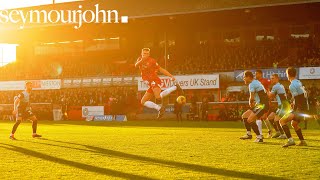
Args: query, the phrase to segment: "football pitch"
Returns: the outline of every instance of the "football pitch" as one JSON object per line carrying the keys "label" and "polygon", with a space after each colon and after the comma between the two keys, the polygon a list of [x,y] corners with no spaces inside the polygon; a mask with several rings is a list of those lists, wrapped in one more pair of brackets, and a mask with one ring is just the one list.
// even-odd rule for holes
{"label": "football pitch", "polygon": [[[239,137],[243,135],[245,131],[241,122],[178,122],[170,121],[114,122],[61,122],[39,121],[38,133],[43,135],[43,139],[32,139],[31,134],[31,123],[25,122],[21,124],[15,135],[17,141],[9,140],[9,134],[14,122],[2,121],[0,125],[0,144],[1,160],[0,167],[1,171],[0,179],[116,179],[120,178],[129,179],[320,179],[320,128],[316,121],[309,122],[307,130],[302,130],[309,146],[303,147],[295,146],[287,148],[281,148],[286,140],[266,139],[264,143],[255,143],[251,140],[240,140]],[[298,142],[296,135],[291,128],[294,139]]]}

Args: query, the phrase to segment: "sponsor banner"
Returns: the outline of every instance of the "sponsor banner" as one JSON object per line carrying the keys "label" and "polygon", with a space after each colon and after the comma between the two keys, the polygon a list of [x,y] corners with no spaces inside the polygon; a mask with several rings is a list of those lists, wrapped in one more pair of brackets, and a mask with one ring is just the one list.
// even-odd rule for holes
{"label": "sponsor banner", "polygon": [[72,87],[80,87],[81,85],[81,81],[83,80],[79,79],[73,79],[72,82]]}
{"label": "sponsor banner", "polygon": [[63,88],[70,88],[72,85],[72,79],[64,79],[62,85]]}
{"label": "sponsor banner", "polygon": [[127,121],[127,119],[126,115],[116,115],[115,118],[116,121]]}
{"label": "sponsor banner", "polygon": [[138,77],[133,77],[133,84],[138,84],[138,83],[141,79],[141,77],[137,76]]}
{"label": "sponsor banner", "polygon": [[123,85],[132,85],[133,83],[133,77],[124,77],[123,80]]}
{"label": "sponsor banner", "polygon": [[82,79],[82,86],[85,87],[90,87],[91,85],[92,79],[86,78],[84,79]]}
{"label": "sponsor banner", "polygon": [[[53,79],[51,80],[31,80],[33,87],[34,90],[42,90],[57,89],[61,89],[61,80],[59,79]],[[25,82],[27,81],[3,81],[1,82],[0,83],[0,89],[1,91],[18,90],[24,90],[25,88]]]}
{"label": "sponsor banner", "polygon": [[25,87],[25,82],[23,81],[2,81],[4,82],[0,82],[0,89],[1,91],[16,90],[23,90]]}
{"label": "sponsor banner", "polygon": [[120,77],[114,77],[116,78],[112,78],[112,85],[122,85],[122,78]]}
{"label": "sponsor banner", "polygon": [[55,79],[51,80],[41,80],[36,82],[40,82],[40,87],[34,88],[35,89],[39,88],[37,89],[41,90],[48,89],[61,89],[61,79]]}
{"label": "sponsor banner", "polygon": [[107,86],[111,85],[112,79],[113,78],[103,78],[102,81],[102,85]]}
{"label": "sponsor banner", "polygon": [[302,67],[304,68],[299,68],[299,79],[320,79],[320,67]]}
{"label": "sponsor banner", "polygon": [[92,85],[95,86],[100,86],[100,85],[102,81],[102,79],[100,78],[93,78],[92,81]]}
{"label": "sponsor banner", "polygon": [[113,115],[97,115],[99,116],[94,116],[94,121],[113,121]]}
{"label": "sponsor banner", "polygon": [[82,106],[82,118],[86,118],[88,116],[99,116],[104,115],[104,106]]}
{"label": "sponsor banner", "polygon": [[92,78],[74,79],[64,79],[62,85],[63,83],[63,88],[68,88],[87,87],[108,86],[112,86],[113,85],[115,86],[132,85],[132,86],[137,84],[138,83],[134,83],[133,78],[135,77],[123,77],[125,78],[119,77],[114,77],[116,78],[108,77],[101,78],[95,77],[90,77]]}
{"label": "sponsor banner", "polygon": [[[219,77],[218,73],[213,75],[191,75],[179,76],[175,76],[176,79],[182,89],[212,89],[219,88]],[[170,77],[160,77],[160,78],[162,82],[161,87],[162,89],[166,89],[174,85],[174,81],[171,81]],[[138,90],[140,91],[144,91],[148,89],[148,85],[140,78],[138,82]]]}
{"label": "sponsor banner", "polygon": [[82,80],[80,79],[64,79],[62,82],[62,87],[65,88],[76,88],[81,87]]}
{"label": "sponsor banner", "polygon": [[[263,73],[263,78],[265,78],[270,79],[272,74],[278,74],[281,81],[282,80],[287,80],[286,72],[286,68],[277,68],[275,69],[261,69]],[[243,76],[244,70],[237,70],[235,71],[234,72],[234,77],[235,81],[241,81],[239,82],[243,81]],[[252,71],[255,77],[256,69],[252,69],[249,71]],[[299,74],[299,70],[297,68],[297,74]]]}

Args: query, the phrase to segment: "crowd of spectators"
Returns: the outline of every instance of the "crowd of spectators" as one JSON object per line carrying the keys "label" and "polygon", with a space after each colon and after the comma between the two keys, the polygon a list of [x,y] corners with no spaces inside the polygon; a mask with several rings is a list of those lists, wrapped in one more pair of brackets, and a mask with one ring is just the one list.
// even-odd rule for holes
{"label": "crowd of spectators", "polygon": [[[75,105],[81,106],[92,105],[90,106],[102,105],[106,103],[111,99],[115,99],[120,102],[124,102],[129,101],[133,98],[137,98],[137,93],[135,89],[126,87],[110,87],[106,88],[82,88],[72,89],[50,90],[42,90],[40,91],[36,90],[32,92],[31,102],[36,103],[46,103],[59,104],[63,97],[68,103],[68,105]],[[13,102],[14,96],[18,95],[22,91],[0,91],[0,98],[1,104],[12,104]]]}
{"label": "crowd of spectators", "polygon": [[84,77],[115,76],[131,75],[136,74],[136,70],[132,62],[130,64],[127,60],[121,61],[113,61],[109,62],[103,61],[96,62],[89,60],[78,60],[74,58],[69,57],[63,60],[46,59],[42,57],[31,62],[23,62],[19,61],[12,63],[0,68],[0,80],[6,80],[33,79],[68,78]]}
{"label": "crowd of spectators", "polygon": [[247,101],[249,96],[249,93],[242,90],[243,91],[237,92],[229,92],[224,95],[221,99],[221,102],[228,102],[243,101]]}
{"label": "crowd of spectators", "polygon": [[273,62],[278,61],[286,57],[283,54],[283,48],[276,46],[272,46],[264,47],[266,46],[258,47],[236,46],[224,46],[224,47],[213,48],[211,55],[202,57],[200,56],[188,57],[184,57],[181,62],[177,63],[173,63],[172,71],[179,74],[187,73],[204,73],[224,71],[232,71],[236,69],[264,68],[265,67],[273,67]]}
{"label": "crowd of spectators", "polygon": [[[109,87],[107,88],[84,88],[72,89],[50,90],[33,91],[31,97],[30,101],[33,103],[32,107],[36,113],[40,117],[45,117],[42,119],[52,119],[52,111],[53,107],[63,108],[67,112],[69,107],[90,106],[105,106],[105,113],[110,114],[134,114],[139,112],[139,101],[137,95],[136,89],[129,87]],[[11,114],[13,108],[14,96],[18,95],[22,91],[1,91],[0,94],[0,114]]]}
{"label": "crowd of spectators", "polygon": [[[236,69],[267,68],[272,68],[292,66],[297,66],[301,67],[308,66],[318,66],[320,63],[320,49],[313,45],[308,41],[303,41],[293,46],[275,43],[251,45],[250,46],[242,45],[227,45],[205,48],[207,52],[194,55],[188,53],[172,56],[165,64],[163,58],[159,58],[159,64],[164,67],[166,63],[167,69],[174,74],[183,74],[206,73],[222,71],[233,71]],[[103,56],[96,59],[90,56],[83,56],[79,57],[62,55],[58,57],[51,57],[42,56],[36,57],[30,61],[19,61],[12,63],[0,68],[0,80],[28,79],[59,78],[86,77],[99,76],[138,75],[139,71],[133,66],[137,57],[111,57],[107,58]]]}

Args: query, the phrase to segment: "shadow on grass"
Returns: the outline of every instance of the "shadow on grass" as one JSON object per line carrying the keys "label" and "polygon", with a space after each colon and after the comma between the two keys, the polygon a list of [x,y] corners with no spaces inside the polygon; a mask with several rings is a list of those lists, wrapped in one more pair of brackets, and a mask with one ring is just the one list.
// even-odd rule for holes
{"label": "shadow on grass", "polygon": [[307,142],[320,142],[320,140],[316,139],[306,139]]}
{"label": "shadow on grass", "polygon": [[281,145],[282,145],[280,141],[279,143],[273,142],[266,142],[265,139],[263,143],[260,144],[265,145],[272,145],[281,147]]}
{"label": "shadow on grass", "polygon": [[[312,150],[320,150],[320,146],[313,146],[307,145],[309,146],[293,146],[293,147],[301,149]],[[275,145],[281,147],[282,147],[283,144],[286,144],[284,143],[280,143],[282,142],[277,143],[273,142],[264,142],[260,144],[271,145]],[[282,148],[285,149],[290,149],[290,147],[285,147],[287,148]]]}
{"label": "shadow on grass", "polygon": [[311,150],[315,150],[320,151],[320,147],[318,146],[308,146],[310,145],[301,147],[301,149]]}
{"label": "shadow on grass", "polygon": [[[174,127],[179,128],[217,128],[240,129],[244,129],[244,124],[240,121],[186,121],[180,122],[176,121],[158,120],[146,120],[142,121],[138,121],[116,122],[98,122],[76,121],[39,121],[40,124],[43,124],[55,126],[73,125],[88,126],[94,126],[115,127],[166,127],[170,128]],[[310,128],[306,131],[313,130],[315,130],[320,132],[318,127],[315,127],[314,124],[316,122],[311,122],[309,125]],[[7,123],[11,121],[0,121],[0,125],[2,123]],[[313,133],[309,132],[310,134],[319,135],[319,133]]]}
{"label": "shadow on grass", "polygon": [[39,152],[24,148],[12,145],[1,143],[0,142],[0,147],[9,150],[17,152],[26,155],[31,156],[56,163],[57,163],[73,167],[87,171],[98,173],[104,175],[122,178],[135,179],[153,179],[147,177],[136,175],[131,174],[113,170],[94,166],[81,163],[63,159],[48,155]]}
{"label": "shadow on grass", "polygon": [[53,140],[47,140],[49,141],[61,143],[71,145],[75,145],[85,147],[86,149],[71,147],[63,145],[59,145],[39,142],[33,141],[27,141],[25,142],[37,143],[46,145],[59,147],[66,148],[94,153],[98,153],[104,155],[117,157],[123,159],[127,159],[149,163],[157,164],[161,166],[170,166],[174,168],[183,169],[198,172],[206,173],[214,175],[219,175],[227,177],[237,178],[258,179],[286,179],[284,178],[276,177],[265,175],[256,174],[236,171],[229,170],[200,165],[186,163],[178,162],[173,161],[147,157],[138,155],[130,154],[113,150],[107,149],[102,148],[89,145],[85,145],[76,143],[68,142]]}
{"label": "shadow on grass", "polygon": [[42,123],[45,124],[49,124],[54,126],[71,125],[91,126],[95,126],[116,127],[164,127],[191,128],[239,128],[243,128],[243,124],[241,122],[233,121],[214,121],[210,122],[202,121],[186,121],[182,122],[172,121],[138,121],[116,122],[97,122],[75,121],[60,121],[58,122],[46,121]]}

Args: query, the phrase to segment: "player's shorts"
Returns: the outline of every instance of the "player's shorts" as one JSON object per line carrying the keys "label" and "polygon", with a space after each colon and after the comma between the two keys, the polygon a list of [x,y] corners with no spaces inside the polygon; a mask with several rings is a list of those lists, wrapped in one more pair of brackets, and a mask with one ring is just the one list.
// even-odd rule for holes
{"label": "player's shorts", "polygon": [[147,90],[148,93],[153,93],[153,88],[157,87],[161,88],[161,84],[162,84],[160,79],[156,80],[150,81],[146,81],[147,84],[149,88]]}
{"label": "player's shorts", "polygon": [[259,104],[257,105],[253,108],[251,109],[257,117],[259,119],[265,114],[269,112],[269,105],[265,104]]}
{"label": "player's shorts", "polygon": [[18,112],[16,116],[17,118],[20,117],[23,119],[28,119],[33,116],[34,116],[34,115],[31,110],[28,110],[24,111],[18,110]]}
{"label": "player's shorts", "polygon": [[280,117],[280,118],[289,113],[292,112],[291,107],[289,103],[284,103],[279,106],[278,107],[277,112],[276,110],[276,115]]}

